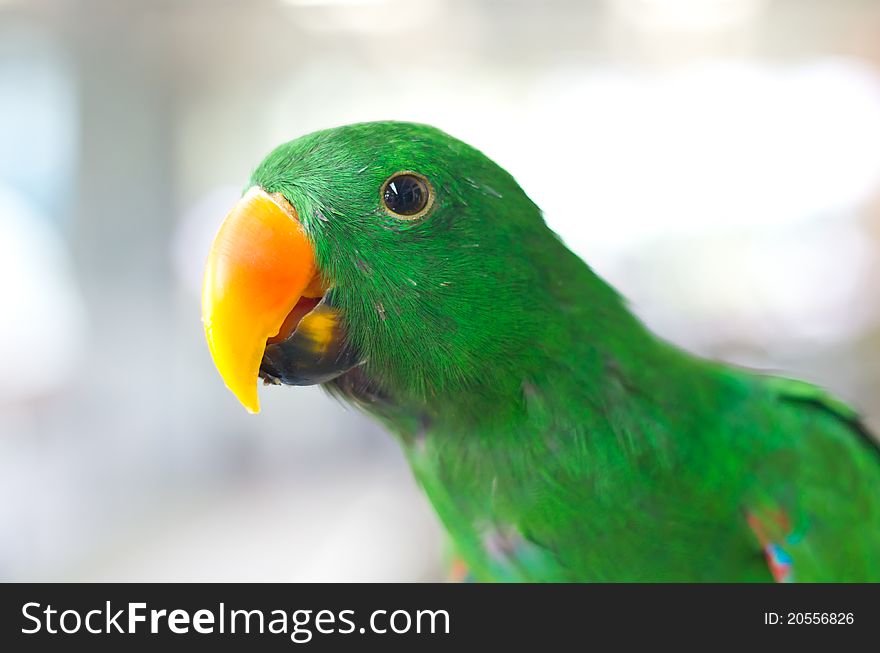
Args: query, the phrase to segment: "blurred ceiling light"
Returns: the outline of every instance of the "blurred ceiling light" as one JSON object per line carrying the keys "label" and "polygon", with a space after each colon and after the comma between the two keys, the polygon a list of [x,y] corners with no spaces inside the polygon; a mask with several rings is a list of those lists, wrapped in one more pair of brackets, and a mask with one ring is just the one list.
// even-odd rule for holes
{"label": "blurred ceiling light", "polygon": [[309,10],[291,12],[290,17],[298,26],[314,32],[357,32],[368,33],[397,32],[417,27],[426,23],[437,14],[439,2],[434,0],[283,0],[284,3],[292,8]]}
{"label": "blurred ceiling light", "polygon": [[282,4],[297,7],[316,7],[339,6],[373,6],[386,4],[389,0],[282,0]]}
{"label": "blurred ceiling light", "polygon": [[[620,70],[566,71],[537,92],[534,123],[544,125],[536,143],[521,142],[523,152],[542,151],[542,156],[515,162],[517,177],[545,211],[549,224],[584,254],[603,246],[619,251],[654,239],[728,232],[739,229],[763,230],[798,225],[821,216],[849,214],[875,192],[880,179],[880,80],[875,71],[854,60],[828,58],[797,66],[775,67],[743,61],[716,61],[664,75],[646,75]],[[560,182],[560,170],[571,170],[569,184],[583,186],[577,206],[572,208],[569,196],[554,192]]]}
{"label": "blurred ceiling light", "polygon": [[645,29],[698,31],[708,31],[728,28],[746,23],[759,15],[765,4],[765,0],[606,0],[615,14],[638,27]]}

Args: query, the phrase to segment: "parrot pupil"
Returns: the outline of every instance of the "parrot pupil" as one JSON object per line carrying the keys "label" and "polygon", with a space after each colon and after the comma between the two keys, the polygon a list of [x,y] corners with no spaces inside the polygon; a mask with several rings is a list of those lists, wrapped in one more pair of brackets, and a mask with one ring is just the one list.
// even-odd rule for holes
{"label": "parrot pupil", "polygon": [[403,216],[412,216],[423,210],[428,202],[429,191],[424,180],[412,174],[401,174],[393,177],[386,183],[383,195],[383,200],[389,211]]}

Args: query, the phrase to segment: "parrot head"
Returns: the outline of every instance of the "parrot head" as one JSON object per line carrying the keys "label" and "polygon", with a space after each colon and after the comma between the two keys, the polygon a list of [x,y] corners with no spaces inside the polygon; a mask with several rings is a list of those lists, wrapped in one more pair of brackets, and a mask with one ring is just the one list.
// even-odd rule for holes
{"label": "parrot head", "polygon": [[380,385],[404,396],[432,396],[506,382],[534,349],[554,304],[549,287],[560,281],[549,277],[556,237],[545,226],[540,212],[508,173],[473,148],[428,125],[379,121],[314,132],[278,147],[256,168],[240,201],[232,208],[217,233],[206,264],[201,312],[211,355],[226,385],[250,412],[259,412],[258,380],[293,385],[324,383],[359,367]]}

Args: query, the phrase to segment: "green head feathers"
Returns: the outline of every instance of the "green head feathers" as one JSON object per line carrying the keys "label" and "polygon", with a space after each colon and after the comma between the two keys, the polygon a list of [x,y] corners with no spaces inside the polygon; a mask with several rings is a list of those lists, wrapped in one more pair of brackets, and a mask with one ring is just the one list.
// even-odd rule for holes
{"label": "green head feathers", "polygon": [[[539,211],[509,174],[477,150],[428,125],[378,121],[312,133],[278,147],[256,169],[249,183],[272,193],[281,193],[296,210],[315,248],[318,267],[334,288],[335,301],[347,321],[350,341],[363,354],[367,373],[395,392],[415,397],[453,392],[467,387],[506,384],[514,369],[527,363],[547,326],[547,317],[557,310],[547,286],[554,281],[546,270],[563,248],[544,223]],[[385,184],[401,173],[415,173],[428,184],[427,212],[414,219],[392,213],[382,195]]]}

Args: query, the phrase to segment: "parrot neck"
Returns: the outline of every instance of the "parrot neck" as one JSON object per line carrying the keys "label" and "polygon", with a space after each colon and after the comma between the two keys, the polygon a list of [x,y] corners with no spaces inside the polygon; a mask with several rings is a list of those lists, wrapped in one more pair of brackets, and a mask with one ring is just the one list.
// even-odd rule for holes
{"label": "parrot neck", "polygon": [[[548,271],[543,298],[532,300],[545,316],[546,326],[536,332],[532,344],[515,356],[486,365],[476,383],[428,396],[410,397],[369,377],[363,368],[356,368],[328,385],[328,391],[379,417],[406,441],[433,432],[491,433],[516,431],[519,424],[525,439],[533,437],[531,424],[537,413],[547,413],[542,419],[569,419],[601,422],[613,419],[609,412],[637,419],[652,419],[661,403],[680,401],[680,392],[697,392],[705,388],[710,363],[690,355],[657,338],[628,309],[619,295],[561,243],[544,269]],[[666,393],[679,393],[667,399]]]}
{"label": "parrot neck", "polygon": [[450,414],[450,405],[455,405],[455,419],[476,425],[492,419],[507,424],[513,421],[530,420],[534,411],[597,415],[611,406],[632,416],[645,415],[653,410],[652,403],[669,388],[673,379],[676,387],[684,388],[704,382],[709,363],[693,356],[656,337],[632,314],[616,291],[581,263],[586,271],[563,285],[564,290],[557,299],[558,305],[563,308],[556,327],[548,330],[529,353],[523,352],[523,368],[513,371],[505,367],[496,374],[487,371],[487,385],[428,403],[432,415]]}

